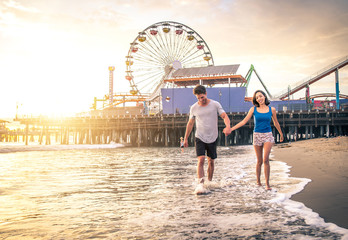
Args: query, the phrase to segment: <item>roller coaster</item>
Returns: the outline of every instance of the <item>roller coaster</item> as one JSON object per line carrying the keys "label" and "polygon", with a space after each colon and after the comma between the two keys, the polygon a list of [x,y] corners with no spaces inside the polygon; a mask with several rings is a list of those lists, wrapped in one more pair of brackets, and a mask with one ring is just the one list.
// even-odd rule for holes
{"label": "roller coaster", "polygon": [[[321,93],[319,94],[314,94],[309,96],[309,99],[322,98],[332,98],[336,97],[336,94],[334,93]],[[342,99],[348,99],[348,95],[343,94],[339,94],[339,98]],[[307,98],[308,97],[303,97],[298,100],[306,100]]]}
{"label": "roller coaster", "polygon": [[[336,72],[336,92],[335,96],[337,97],[339,93],[338,80],[338,70],[344,67],[348,64],[348,56],[345,56],[345,57],[322,69],[303,80],[294,84],[287,89],[276,95],[274,98],[283,100],[287,98],[290,98],[290,96],[299,91],[318,81],[327,76],[335,72]],[[328,97],[330,96],[328,95],[324,95]]]}

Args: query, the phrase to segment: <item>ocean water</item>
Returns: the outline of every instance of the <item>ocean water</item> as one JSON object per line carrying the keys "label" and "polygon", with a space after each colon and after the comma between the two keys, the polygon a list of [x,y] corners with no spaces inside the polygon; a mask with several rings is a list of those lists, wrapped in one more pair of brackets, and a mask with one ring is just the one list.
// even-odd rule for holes
{"label": "ocean water", "polygon": [[331,223],[325,223],[318,214],[307,208],[301,203],[290,200],[291,195],[301,190],[310,179],[289,178],[289,166],[279,161],[271,161],[271,184],[274,190],[268,191],[256,186],[255,171],[256,160],[252,146],[219,147],[213,182],[205,184],[208,192],[202,196],[193,194],[196,184],[196,161],[194,148],[186,148],[183,154],[179,148],[125,148],[115,144],[110,145],[0,146],[0,239],[230,239],[348,239],[348,231]]}

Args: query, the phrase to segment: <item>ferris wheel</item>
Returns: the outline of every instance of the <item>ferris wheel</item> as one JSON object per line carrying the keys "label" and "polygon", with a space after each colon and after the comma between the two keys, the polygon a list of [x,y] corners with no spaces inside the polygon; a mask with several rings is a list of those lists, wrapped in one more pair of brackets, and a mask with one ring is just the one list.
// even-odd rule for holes
{"label": "ferris wheel", "polygon": [[180,23],[169,21],[165,21],[156,23],[139,32],[134,41],[130,44],[130,48],[126,57],[126,74],[125,78],[129,81],[131,89],[130,92],[133,95],[145,95],[154,96],[159,94],[160,88],[166,87],[166,83],[164,83],[164,79],[168,78],[173,71],[181,68],[202,67],[214,65],[213,57],[207,44],[199,34],[189,27]]}

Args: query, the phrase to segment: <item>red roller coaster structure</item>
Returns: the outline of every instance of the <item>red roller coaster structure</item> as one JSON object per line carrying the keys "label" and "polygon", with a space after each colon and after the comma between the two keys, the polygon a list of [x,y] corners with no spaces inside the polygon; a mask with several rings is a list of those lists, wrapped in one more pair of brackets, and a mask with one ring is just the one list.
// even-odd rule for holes
{"label": "red roller coaster structure", "polygon": [[338,97],[339,90],[338,87],[338,70],[342,68],[348,64],[348,56],[345,57],[324,68],[311,76],[310,77],[303,80],[294,84],[294,85],[278,94],[273,98],[284,100],[292,95],[297,92],[318,81],[334,72],[336,72],[336,95],[334,96]]}

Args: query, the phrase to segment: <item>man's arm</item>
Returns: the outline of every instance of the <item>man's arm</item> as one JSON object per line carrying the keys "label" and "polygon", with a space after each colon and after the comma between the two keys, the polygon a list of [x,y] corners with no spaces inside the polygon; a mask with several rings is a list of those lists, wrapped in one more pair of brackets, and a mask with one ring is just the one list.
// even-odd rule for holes
{"label": "man's arm", "polygon": [[225,113],[227,112],[223,112],[220,116],[224,121],[226,127],[225,127],[223,131],[227,137],[231,132],[230,121],[230,120],[227,114]]}
{"label": "man's arm", "polygon": [[187,124],[186,129],[184,140],[184,147],[188,147],[188,138],[193,128],[195,121],[195,119],[194,118],[190,118]]}

